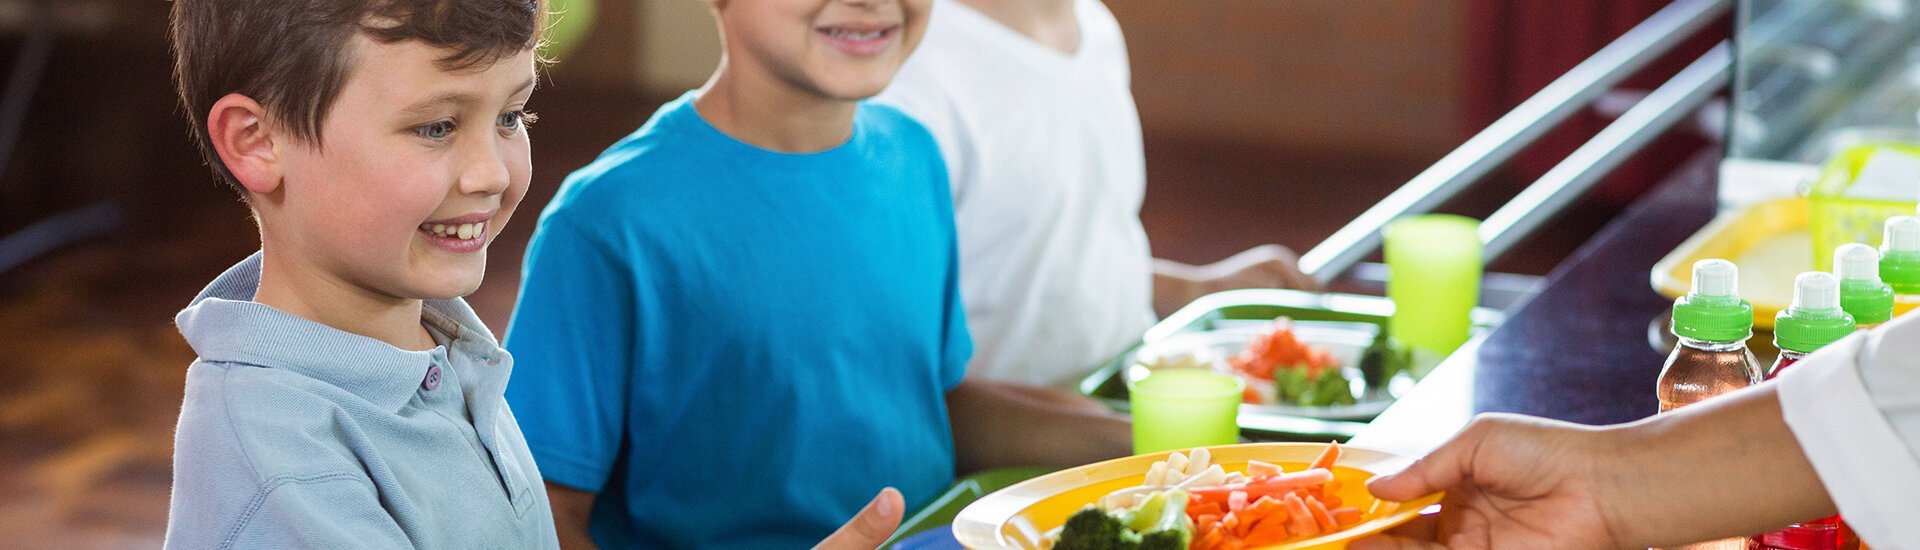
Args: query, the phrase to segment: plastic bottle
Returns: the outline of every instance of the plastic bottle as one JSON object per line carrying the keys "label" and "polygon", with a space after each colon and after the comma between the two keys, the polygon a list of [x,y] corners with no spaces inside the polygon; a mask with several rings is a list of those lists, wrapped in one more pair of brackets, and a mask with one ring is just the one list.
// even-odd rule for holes
{"label": "plastic bottle", "polygon": [[1906,216],[1897,216],[1888,219],[1885,224],[1879,271],[1882,279],[1891,286],[1902,309],[1910,308],[1920,303],[1920,217]]}
{"label": "plastic bottle", "polygon": [[1834,253],[1834,275],[1840,279],[1840,306],[1853,317],[1859,329],[1868,329],[1885,322],[1891,318],[1895,300],[1895,291],[1883,281],[1879,271],[1880,255],[1872,246],[1856,243],[1850,243],[1839,246]]}
{"label": "plastic bottle", "polygon": [[[1766,377],[1770,379],[1778,376],[1782,370],[1817,349],[1845,337],[1856,329],[1855,319],[1843,308],[1845,280],[1823,272],[1807,272],[1796,276],[1792,305],[1775,316],[1775,343],[1780,351],[1779,358]],[[1837,515],[1816,521],[1790,525],[1786,528],[1750,537],[1747,546],[1748,550],[1839,550],[1850,547],[1855,540],[1852,534]],[[1844,245],[1836,254],[1836,263],[1845,267],[1849,252]],[[1856,265],[1849,268],[1849,274],[1858,274]],[[1853,251],[1854,261],[1860,261],[1859,252]],[[1884,309],[1891,310],[1890,298]]]}
{"label": "plastic bottle", "polygon": [[1774,343],[1780,351],[1778,359],[1766,375],[1766,379],[1776,378],[1781,370],[1819,348],[1845,337],[1856,329],[1856,321],[1842,306],[1842,280],[1825,272],[1805,272],[1796,277],[1792,304],[1775,316]]}
{"label": "plastic bottle", "polygon": [[1706,259],[1694,263],[1691,290],[1674,303],[1672,331],[1680,341],[1666,361],[1659,376],[1656,391],[1661,413],[1759,382],[1763,378],[1758,363],[1744,342],[1751,336],[1752,306],[1737,295],[1737,268],[1733,263],[1722,259]]}

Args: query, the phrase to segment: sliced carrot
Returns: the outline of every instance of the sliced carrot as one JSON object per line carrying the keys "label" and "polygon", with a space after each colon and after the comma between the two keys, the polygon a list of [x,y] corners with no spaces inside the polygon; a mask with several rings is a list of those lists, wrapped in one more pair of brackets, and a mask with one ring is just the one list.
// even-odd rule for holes
{"label": "sliced carrot", "polygon": [[1333,531],[1338,529],[1338,525],[1329,513],[1327,509],[1318,499],[1312,498],[1306,498],[1304,502],[1315,522],[1323,531]]}
{"label": "sliced carrot", "polygon": [[1294,536],[1311,536],[1318,535],[1321,531],[1318,525],[1312,517],[1311,513],[1303,500],[1297,495],[1289,494],[1282,501],[1289,513],[1288,527]]}
{"label": "sliced carrot", "polygon": [[1277,496],[1281,493],[1288,492],[1298,489],[1306,489],[1318,486],[1332,480],[1333,476],[1330,470],[1324,469],[1310,469],[1304,471],[1260,478],[1249,482],[1246,489],[1250,497],[1265,496]]}
{"label": "sliced carrot", "polygon": [[1342,499],[1336,495],[1327,494],[1318,496],[1317,498],[1322,504],[1324,506],[1330,510],[1342,507],[1344,503],[1343,499]]}
{"label": "sliced carrot", "polygon": [[1232,515],[1236,516],[1236,523],[1234,527],[1229,530],[1234,537],[1240,539],[1244,539],[1256,522],[1256,518],[1246,517],[1237,512]]}
{"label": "sliced carrot", "polygon": [[1280,542],[1289,538],[1290,534],[1285,516],[1273,515],[1260,520],[1248,533],[1244,540],[1248,545],[1257,546],[1262,546]]}
{"label": "sliced carrot", "polygon": [[1228,511],[1221,502],[1206,502],[1190,503],[1187,511],[1190,516],[1196,518],[1200,517],[1204,515],[1222,516]]}
{"label": "sliced carrot", "polygon": [[1205,533],[1197,537],[1190,545],[1191,550],[1210,550],[1219,547],[1222,540],[1222,532],[1216,528],[1210,528]]}
{"label": "sliced carrot", "polygon": [[1266,475],[1275,475],[1283,473],[1282,468],[1277,465],[1258,460],[1249,460],[1246,469],[1246,474],[1250,477],[1258,477]]}
{"label": "sliced carrot", "polygon": [[1330,469],[1338,459],[1341,453],[1341,449],[1337,442],[1330,442],[1326,449],[1307,467],[1310,469],[1318,468],[1323,469]]}
{"label": "sliced carrot", "polygon": [[1220,529],[1226,533],[1231,534],[1236,534],[1239,527],[1239,517],[1233,513],[1229,513],[1222,518],[1220,525]]}
{"label": "sliced carrot", "polygon": [[1356,507],[1344,507],[1328,510],[1333,517],[1336,523],[1342,527],[1346,527],[1359,523],[1362,519],[1361,511]]}

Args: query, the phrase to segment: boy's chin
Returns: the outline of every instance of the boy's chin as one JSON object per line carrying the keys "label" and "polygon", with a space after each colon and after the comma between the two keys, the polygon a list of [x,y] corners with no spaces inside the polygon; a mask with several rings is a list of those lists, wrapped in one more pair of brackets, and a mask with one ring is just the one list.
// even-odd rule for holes
{"label": "boy's chin", "polygon": [[422,288],[415,292],[415,298],[426,300],[446,300],[468,296],[477,291],[480,285],[477,280],[469,284],[464,283],[451,285],[437,285],[431,288]]}
{"label": "boy's chin", "polygon": [[848,74],[821,80],[832,84],[818,87],[823,95],[839,100],[848,101],[862,101],[878,95],[884,91],[891,81],[894,71],[888,71],[883,74]]}
{"label": "boy's chin", "polygon": [[445,300],[467,296],[478,290],[483,280],[483,270],[477,270],[473,273],[457,273],[433,276],[417,280],[410,290],[413,298],[428,300]]}

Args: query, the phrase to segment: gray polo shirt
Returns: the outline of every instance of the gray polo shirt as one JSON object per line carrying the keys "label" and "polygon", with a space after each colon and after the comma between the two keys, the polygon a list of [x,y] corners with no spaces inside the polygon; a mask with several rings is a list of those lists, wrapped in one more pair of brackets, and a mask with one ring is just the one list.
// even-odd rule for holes
{"label": "gray polo shirt", "polygon": [[262,259],[258,252],[217,277],[175,321],[199,357],[189,368],[175,446],[174,476],[166,545],[177,549],[276,548],[558,548],[545,488],[519,429],[502,395],[513,363],[462,299],[426,301],[422,321],[442,346],[426,352],[405,351],[377,340],[342,331],[253,302]]}

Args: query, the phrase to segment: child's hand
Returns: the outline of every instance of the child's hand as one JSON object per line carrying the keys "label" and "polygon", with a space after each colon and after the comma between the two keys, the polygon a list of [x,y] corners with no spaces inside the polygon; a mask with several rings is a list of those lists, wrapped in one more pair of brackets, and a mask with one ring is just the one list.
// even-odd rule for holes
{"label": "child's hand", "polygon": [[1218,262],[1202,266],[1196,266],[1160,259],[1154,259],[1155,283],[1154,300],[1156,308],[1164,315],[1202,296],[1221,291],[1246,288],[1282,288],[1319,291],[1322,285],[1298,268],[1298,258],[1289,248],[1275,244],[1266,244],[1251,248]]}
{"label": "child's hand", "polygon": [[903,507],[903,497],[896,489],[889,487],[882,490],[871,502],[839,529],[815,546],[815,550],[873,550],[886,541],[898,527],[902,519]]}
{"label": "child's hand", "polygon": [[[1368,489],[1381,499],[1405,501],[1440,490],[1447,491],[1438,528],[1443,545],[1409,538],[1380,536],[1354,541],[1353,550],[1433,549],[1476,550],[1523,549],[1609,549],[1626,547],[1618,520],[1607,505],[1620,503],[1619,495],[1609,495],[1613,474],[1605,467],[1619,449],[1609,433],[1569,424],[1509,415],[1489,415],[1476,420],[1452,440],[1401,473],[1372,480]],[[1410,531],[1396,531],[1405,537]]]}

